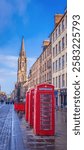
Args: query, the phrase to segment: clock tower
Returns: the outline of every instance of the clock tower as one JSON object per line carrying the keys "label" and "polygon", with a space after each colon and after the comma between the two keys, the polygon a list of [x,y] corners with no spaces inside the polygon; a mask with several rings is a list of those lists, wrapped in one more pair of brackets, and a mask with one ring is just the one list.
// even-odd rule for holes
{"label": "clock tower", "polygon": [[24,44],[24,37],[22,37],[21,49],[20,52],[18,60],[18,66],[17,79],[18,84],[19,83],[23,83],[23,85],[25,81],[26,83],[27,79],[27,61],[25,49]]}

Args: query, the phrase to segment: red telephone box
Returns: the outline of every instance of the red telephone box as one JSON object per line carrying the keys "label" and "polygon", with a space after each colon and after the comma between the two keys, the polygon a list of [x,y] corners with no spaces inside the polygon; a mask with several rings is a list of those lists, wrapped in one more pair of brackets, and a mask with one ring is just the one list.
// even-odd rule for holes
{"label": "red telephone box", "polygon": [[15,102],[14,105],[14,109],[17,111],[21,111],[25,112],[25,103],[23,102]]}
{"label": "red telephone box", "polygon": [[54,135],[55,133],[55,111],[54,106],[55,108],[54,93],[54,86],[49,84],[40,84],[39,86],[38,84],[35,90],[34,97],[34,133],[37,135]]}
{"label": "red telephone box", "polygon": [[28,121],[28,115],[29,111],[28,113],[29,109],[28,110],[29,106],[29,92],[27,90],[26,94],[26,98],[25,109],[25,120]]}
{"label": "red telephone box", "polygon": [[29,118],[28,116],[29,120],[29,123],[31,127],[33,127],[34,119],[34,89],[31,89],[29,93]]}

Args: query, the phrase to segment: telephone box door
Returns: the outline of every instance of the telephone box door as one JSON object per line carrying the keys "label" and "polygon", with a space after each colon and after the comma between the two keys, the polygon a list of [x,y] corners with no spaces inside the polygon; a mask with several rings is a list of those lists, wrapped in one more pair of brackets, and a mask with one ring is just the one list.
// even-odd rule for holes
{"label": "telephone box door", "polygon": [[29,120],[29,123],[31,127],[33,127],[34,119],[34,89],[31,89],[29,93],[29,118],[28,116]]}
{"label": "telephone box door", "polygon": [[45,84],[40,84],[42,85],[38,85],[35,91],[35,95],[34,112],[35,117],[34,118],[34,133],[40,135],[54,135],[55,131],[55,111],[54,106],[55,108],[54,97],[54,87],[53,85]]}
{"label": "telephone box door", "polygon": [[26,94],[26,98],[25,111],[25,120],[28,121],[28,117],[29,109],[29,92],[27,90]]}

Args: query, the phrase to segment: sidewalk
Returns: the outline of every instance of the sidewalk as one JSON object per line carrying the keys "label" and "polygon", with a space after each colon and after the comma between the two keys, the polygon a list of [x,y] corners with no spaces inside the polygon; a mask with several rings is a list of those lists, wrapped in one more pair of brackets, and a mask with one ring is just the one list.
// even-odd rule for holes
{"label": "sidewalk", "polygon": [[35,136],[33,133],[33,129],[29,127],[28,123],[25,120],[24,114],[17,114],[14,110],[14,109],[13,105],[4,105],[0,110],[0,150],[67,150],[67,123],[65,117],[66,119],[66,112],[62,111],[56,111],[56,123],[55,128],[56,126],[56,132],[55,136]]}
{"label": "sidewalk", "polygon": [[24,118],[25,118],[23,114],[21,119],[21,116],[19,120],[20,122],[20,127],[23,135],[23,139],[25,150],[52,150],[50,149],[55,150],[67,150],[67,129],[66,114],[68,112],[61,111],[57,111],[56,114],[56,132],[55,136],[35,136],[33,133],[33,129],[30,128],[28,124],[25,120]]}
{"label": "sidewalk", "polygon": [[12,113],[12,129],[11,142],[11,146],[10,150],[24,150],[24,145],[22,137],[22,132],[21,132],[19,119],[16,112],[15,112],[13,108]]}
{"label": "sidewalk", "polygon": [[24,147],[24,145],[21,132],[19,119],[13,108],[13,105],[7,105],[3,104],[0,108],[0,150],[25,150]]}

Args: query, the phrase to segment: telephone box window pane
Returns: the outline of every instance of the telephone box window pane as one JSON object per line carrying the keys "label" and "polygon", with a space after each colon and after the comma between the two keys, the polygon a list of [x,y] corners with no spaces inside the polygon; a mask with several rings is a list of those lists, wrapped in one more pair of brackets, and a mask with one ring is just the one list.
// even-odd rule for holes
{"label": "telephone box window pane", "polygon": [[50,130],[51,128],[52,114],[52,95],[50,94],[40,94],[40,126],[41,130]]}

